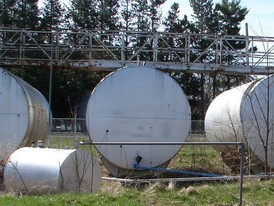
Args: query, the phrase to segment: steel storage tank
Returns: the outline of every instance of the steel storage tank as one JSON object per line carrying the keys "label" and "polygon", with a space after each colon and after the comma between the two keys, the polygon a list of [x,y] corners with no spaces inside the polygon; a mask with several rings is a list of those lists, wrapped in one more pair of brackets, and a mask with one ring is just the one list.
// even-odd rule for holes
{"label": "steel storage tank", "polygon": [[[118,70],[110,74],[99,83],[93,91],[90,97],[87,108],[86,116],[87,128],[92,141],[99,142],[181,142],[185,141],[189,132],[191,121],[189,103],[183,91],[176,81],[162,71],[153,68],[142,66],[130,66]],[[170,160],[180,149],[182,145],[96,145],[97,149],[103,157],[102,159],[114,176],[127,175],[135,171],[137,162],[142,167],[156,167],[166,165]]]}
{"label": "steel storage tank", "polygon": [[33,148],[29,147],[23,147],[11,154],[4,169],[4,182],[7,191],[34,194],[38,193],[40,194],[45,193],[68,192],[78,192],[82,193],[91,192],[95,192],[100,189],[101,179],[101,171],[99,161],[93,155],[86,151],[66,149]]}
{"label": "steel storage tank", "polygon": [[0,160],[3,160],[20,146],[30,146],[32,142],[36,142],[38,140],[44,140],[48,136],[49,112],[49,106],[46,100],[42,94],[37,90],[24,81],[19,78],[11,73],[7,71],[0,67],[0,122],[1,126],[0,143]]}
{"label": "steel storage tank", "polygon": [[[226,142],[235,141],[243,141],[246,145],[246,147],[252,156],[251,165],[250,169],[254,172],[259,172],[261,171],[266,160],[265,156],[267,156],[267,165],[272,168],[274,168],[273,155],[273,144],[274,138],[273,134],[274,108],[274,76],[270,76],[232,89],[224,92],[215,98],[208,108],[205,119],[205,129],[206,135],[209,141],[222,141]],[[223,153],[223,155],[239,155],[235,150],[235,146],[218,146],[217,149]],[[264,146],[267,146],[267,155],[265,152]]]}

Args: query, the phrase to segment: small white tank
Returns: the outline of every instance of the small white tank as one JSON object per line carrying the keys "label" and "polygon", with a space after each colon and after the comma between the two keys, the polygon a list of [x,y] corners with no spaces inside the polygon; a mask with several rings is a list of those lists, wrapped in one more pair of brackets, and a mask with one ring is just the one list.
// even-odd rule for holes
{"label": "small white tank", "polygon": [[54,193],[59,192],[78,192],[82,193],[91,192],[95,192],[100,189],[101,179],[101,171],[98,159],[86,151],[65,149],[34,148],[25,147],[17,150],[10,156],[4,169],[4,181],[7,192],[16,192],[32,194]]}
{"label": "small white tank", "polygon": [[[93,141],[98,142],[181,142],[185,141],[189,132],[191,121],[191,114],[188,99],[179,85],[176,81],[162,71],[153,68],[140,66],[130,66],[118,70],[110,74],[99,83],[93,91],[90,97],[87,108],[86,117],[88,131]],[[171,159],[180,149],[182,145],[96,145],[97,149],[113,170],[119,169],[123,171],[131,171],[135,169],[136,159],[139,159],[139,165],[146,167],[155,167],[163,165]]]}
{"label": "small white tank", "polygon": [[46,100],[42,94],[24,81],[4,69],[0,68],[0,123],[1,127],[0,142],[0,161],[4,160],[8,156],[20,146],[31,146],[32,142],[36,142],[39,140],[46,140],[49,128],[49,106]]}
{"label": "small white tank", "polygon": [[[273,125],[274,119],[274,76],[270,76],[253,82],[240,86],[224,92],[214,99],[214,100],[210,105],[207,111],[205,119],[205,127],[206,135],[209,141],[222,141],[226,142],[233,141],[243,141],[261,163],[265,163],[267,158],[267,163],[269,167],[274,168],[273,153],[274,129]],[[225,154],[231,152],[232,146],[219,146],[218,149]],[[266,151],[264,147],[267,145],[267,155],[265,152]]]}

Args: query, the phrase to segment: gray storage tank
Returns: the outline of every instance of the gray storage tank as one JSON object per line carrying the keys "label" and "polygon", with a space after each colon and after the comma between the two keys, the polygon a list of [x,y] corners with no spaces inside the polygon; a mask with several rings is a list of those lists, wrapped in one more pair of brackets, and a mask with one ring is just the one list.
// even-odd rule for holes
{"label": "gray storage tank", "polygon": [[16,192],[32,194],[57,193],[58,192],[81,192],[79,193],[95,192],[100,189],[101,181],[101,171],[99,161],[93,155],[86,151],[66,149],[35,148],[27,147],[23,147],[11,154],[4,169],[4,181],[7,192]]}
{"label": "gray storage tank", "polygon": [[[87,128],[92,141],[101,142],[184,142],[188,135],[191,122],[191,116],[190,107],[186,96],[177,82],[168,75],[161,71],[150,67],[142,66],[128,66],[112,73],[102,80],[93,91],[90,97],[87,108],[86,116]],[[173,156],[181,149],[182,145],[96,145],[97,149],[103,157],[102,159],[113,176],[143,175],[142,171],[136,170],[136,162],[141,167],[166,167]]]}
{"label": "gray storage tank", "polygon": [[[235,141],[243,141],[246,145],[247,150],[253,159],[250,161],[251,170],[254,172],[261,172],[265,163],[271,168],[274,168],[274,163],[273,159],[274,151],[274,129],[273,125],[274,119],[274,77],[273,75],[260,79],[224,92],[215,98],[208,108],[205,119],[205,129],[206,135],[209,141],[222,141],[226,142]],[[231,155],[238,155],[235,146],[220,146],[216,148],[227,158],[233,158],[227,156]]]}
{"label": "gray storage tank", "polygon": [[36,142],[39,140],[46,140],[49,128],[49,106],[43,95],[37,90],[21,79],[0,67],[0,123],[1,127],[0,138],[0,160],[2,161],[12,153],[19,147],[24,146],[30,146],[32,142]]}

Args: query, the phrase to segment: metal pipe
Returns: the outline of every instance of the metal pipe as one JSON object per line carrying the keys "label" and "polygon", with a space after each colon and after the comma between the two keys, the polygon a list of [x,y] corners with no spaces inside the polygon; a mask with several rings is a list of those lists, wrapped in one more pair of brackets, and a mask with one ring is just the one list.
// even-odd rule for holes
{"label": "metal pipe", "polygon": [[83,145],[91,144],[94,145],[237,145],[241,146],[242,143],[240,142],[99,142],[85,141],[81,141],[80,144]]}
{"label": "metal pipe", "polygon": [[139,166],[139,164],[135,164],[134,167],[137,169],[144,170],[148,170],[162,172],[178,174],[183,174],[196,176],[209,177],[218,177],[223,175],[214,174],[204,173],[189,171],[179,170],[167,169],[163,168],[149,167]]}

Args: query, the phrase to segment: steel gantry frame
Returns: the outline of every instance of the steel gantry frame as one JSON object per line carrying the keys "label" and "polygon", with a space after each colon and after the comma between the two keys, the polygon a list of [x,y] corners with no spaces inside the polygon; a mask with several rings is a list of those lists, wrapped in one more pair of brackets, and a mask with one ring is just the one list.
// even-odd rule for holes
{"label": "steel gantry frame", "polygon": [[[274,37],[252,36],[231,36],[229,35],[221,36],[205,34],[193,34],[181,33],[126,31],[91,31],[87,30],[75,31],[68,30],[48,31],[33,31],[21,29],[0,29],[0,66],[6,67],[13,66],[28,66],[45,67],[50,65],[54,67],[79,68],[94,70],[114,70],[129,65],[145,65],[152,66],[159,69],[167,70],[202,73],[243,74],[269,74],[274,72]],[[239,45],[243,49],[237,49]]]}

